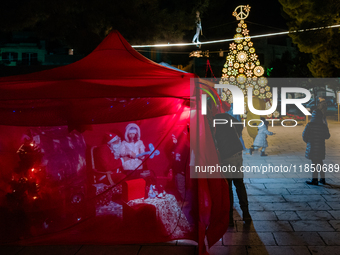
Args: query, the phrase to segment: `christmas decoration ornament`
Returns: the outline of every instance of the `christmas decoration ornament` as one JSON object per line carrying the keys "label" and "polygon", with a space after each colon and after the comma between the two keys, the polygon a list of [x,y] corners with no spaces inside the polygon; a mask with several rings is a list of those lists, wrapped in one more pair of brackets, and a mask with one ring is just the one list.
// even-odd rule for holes
{"label": "christmas decoration ornament", "polygon": [[[272,96],[269,85],[267,86],[267,79],[263,75],[265,70],[260,64],[256,50],[251,39],[247,25],[244,21],[248,16],[251,8],[249,5],[240,5],[234,10],[233,14],[239,22],[234,37],[234,42],[230,43],[229,47],[230,51],[226,58],[226,62],[222,70],[223,74],[220,83],[225,84],[230,84],[238,86],[246,96],[248,87],[254,88],[252,94],[260,99],[269,100]],[[225,101],[231,102],[231,93],[226,93]]]}

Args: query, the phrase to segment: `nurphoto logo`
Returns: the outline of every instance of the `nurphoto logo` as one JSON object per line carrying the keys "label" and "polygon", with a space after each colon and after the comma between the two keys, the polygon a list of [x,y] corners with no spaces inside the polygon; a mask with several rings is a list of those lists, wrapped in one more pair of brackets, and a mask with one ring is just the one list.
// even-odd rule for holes
{"label": "nurphoto logo", "polygon": [[[285,116],[287,113],[286,109],[288,104],[294,105],[305,115],[311,115],[311,113],[301,104],[309,102],[311,98],[311,94],[310,91],[304,88],[294,87],[281,87],[281,115]],[[244,94],[240,88],[234,85],[228,84],[215,84],[215,88],[227,89],[230,90],[233,96],[233,114],[238,115],[245,114],[244,99]],[[276,110],[278,103],[278,91],[277,87],[272,87],[272,104],[270,108],[265,110],[259,110],[254,108],[252,96],[248,97],[247,101],[248,107],[250,112],[257,115],[267,115],[271,114]],[[207,114],[207,94],[213,99],[216,106],[216,102],[212,95],[208,90],[201,89],[208,93],[202,95],[201,102],[201,112],[203,116]],[[287,127],[294,127],[297,125],[297,121],[293,119],[287,119],[280,122],[282,126]],[[296,93],[305,94],[305,98],[287,98],[287,93]],[[227,124],[229,120],[221,119],[213,119],[213,124],[214,128],[217,124]],[[258,119],[250,119],[247,124],[252,127],[251,122],[262,122],[262,126],[264,124],[262,120]],[[230,125],[241,124],[245,127],[247,121],[239,122],[233,122],[230,120]],[[292,121],[296,123],[292,126],[283,124],[287,121]],[[252,87],[248,87],[248,95],[252,95],[253,91]],[[272,127],[275,121],[279,121],[281,120],[275,119],[267,119],[267,121],[271,121]]]}

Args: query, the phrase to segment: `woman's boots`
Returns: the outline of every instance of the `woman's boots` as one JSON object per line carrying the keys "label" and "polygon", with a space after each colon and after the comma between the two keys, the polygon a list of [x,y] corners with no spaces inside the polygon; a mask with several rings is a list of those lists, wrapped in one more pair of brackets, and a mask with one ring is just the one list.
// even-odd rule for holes
{"label": "woman's boots", "polygon": [[325,185],[326,184],[325,179],[326,178],[320,178],[319,184],[320,183]]}
{"label": "woman's boots", "polygon": [[314,178],[310,181],[306,181],[307,184],[310,185],[318,185],[318,179],[316,178]]}

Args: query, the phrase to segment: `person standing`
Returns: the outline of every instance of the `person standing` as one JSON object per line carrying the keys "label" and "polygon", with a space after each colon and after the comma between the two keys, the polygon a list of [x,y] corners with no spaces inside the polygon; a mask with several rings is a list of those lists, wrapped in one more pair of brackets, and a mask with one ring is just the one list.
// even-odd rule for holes
{"label": "person standing", "polygon": [[323,113],[319,110],[314,110],[310,122],[306,126],[304,130],[302,135],[303,141],[307,143],[305,154],[306,158],[311,160],[314,165],[315,170],[312,175],[312,181],[306,181],[307,184],[312,185],[318,185],[318,169],[320,173],[320,183],[325,185],[325,172],[322,171],[323,161],[325,158],[325,140],[330,138],[329,130],[327,126],[323,121]]}
{"label": "person standing", "polygon": [[198,11],[196,11],[196,33],[193,38],[192,42],[195,43],[196,43],[197,47],[201,45],[198,44],[200,44],[199,37],[200,33],[202,36],[202,26],[200,16],[200,12]]}
{"label": "person standing", "polygon": [[[234,184],[236,188],[237,195],[239,199],[239,203],[243,214],[243,220],[247,223],[251,221],[251,217],[249,213],[247,193],[243,180],[244,175],[240,170],[243,163],[242,153],[243,147],[241,142],[239,138],[242,132],[243,126],[242,124],[235,124],[232,126],[228,124],[221,125],[216,125],[215,136],[216,142],[220,157],[221,167],[226,166],[235,166],[237,170],[235,173],[231,172],[223,173],[226,180],[228,182],[229,188],[230,209],[229,216],[229,225],[234,227],[233,216],[233,203],[234,199],[233,195],[232,184]],[[237,123],[237,120],[226,113],[215,114],[215,119],[226,119],[230,124],[230,120]]]}

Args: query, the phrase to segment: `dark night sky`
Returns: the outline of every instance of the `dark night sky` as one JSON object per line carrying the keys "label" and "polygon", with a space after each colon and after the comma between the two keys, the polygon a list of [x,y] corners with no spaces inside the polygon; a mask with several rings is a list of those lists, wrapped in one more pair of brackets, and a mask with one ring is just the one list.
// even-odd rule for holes
{"label": "dark night sky", "polygon": [[202,38],[207,40],[228,38],[234,34],[237,23],[236,18],[232,16],[232,13],[238,5],[245,5],[249,4],[251,8],[248,18],[245,20],[248,25],[251,35],[260,34],[270,32],[277,32],[288,29],[285,21],[281,14],[281,4],[276,0],[248,0],[243,2],[231,1],[216,1],[216,3],[212,3],[207,12],[202,15],[202,21],[204,37]]}

